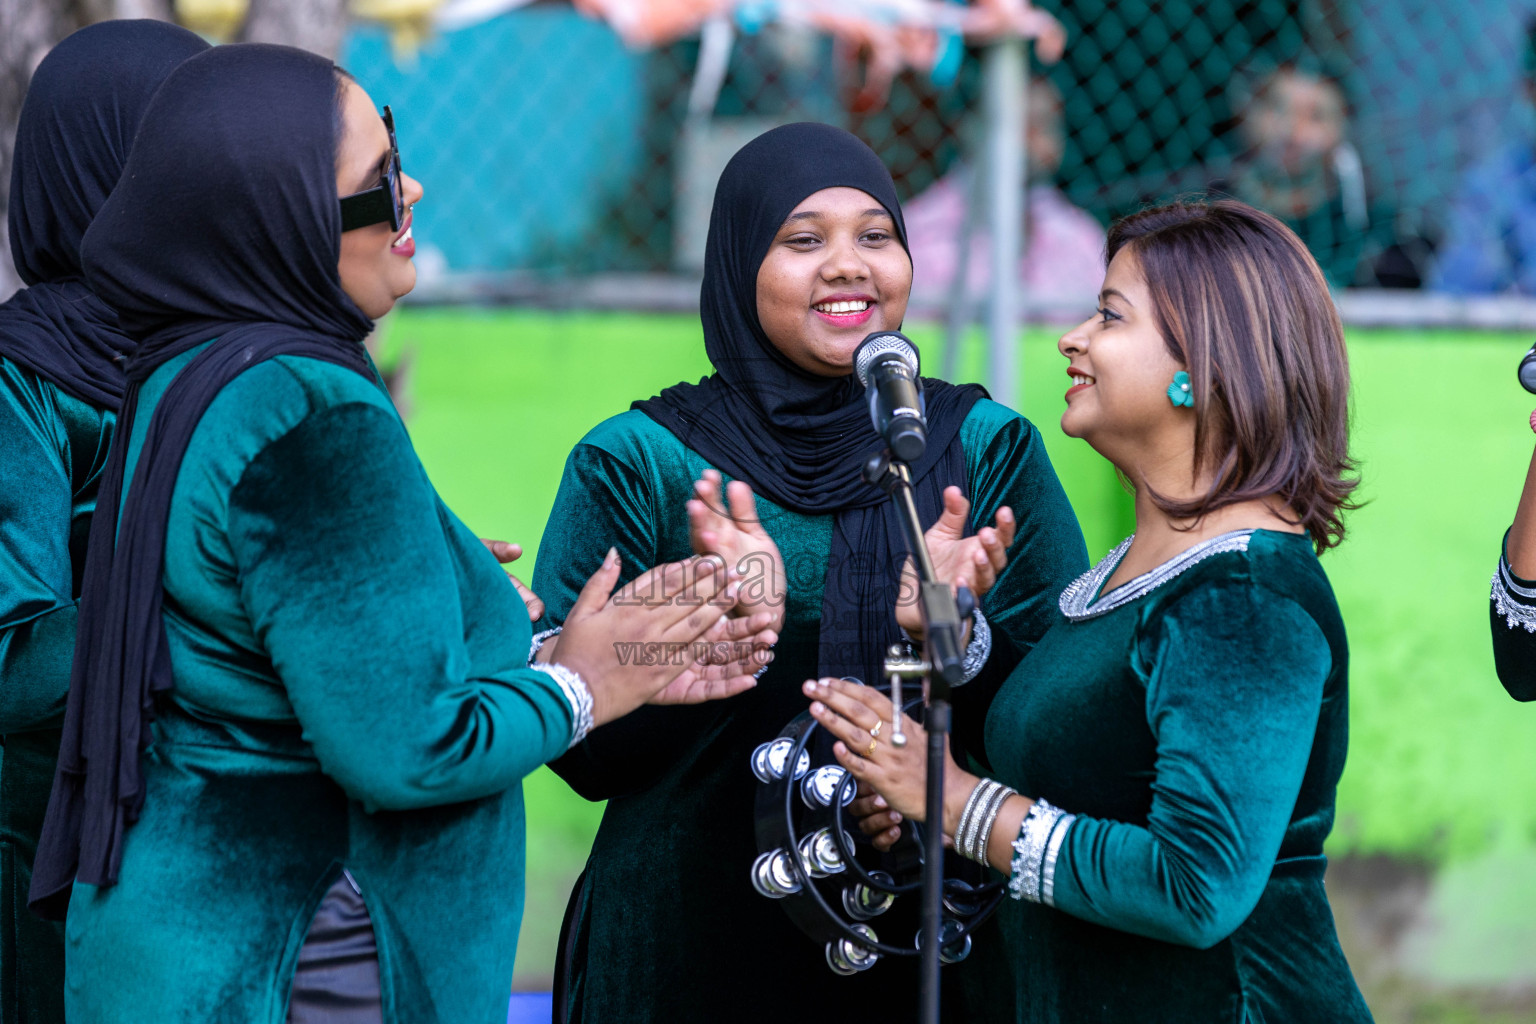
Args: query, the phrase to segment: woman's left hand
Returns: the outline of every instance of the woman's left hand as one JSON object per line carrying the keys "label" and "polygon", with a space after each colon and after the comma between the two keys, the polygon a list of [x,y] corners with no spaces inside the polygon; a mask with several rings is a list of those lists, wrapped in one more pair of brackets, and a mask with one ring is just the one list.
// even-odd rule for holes
{"label": "woman's left hand", "polygon": [[719,471],[709,469],[695,483],[695,497],[687,502],[692,549],[699,555],[714,554],[741,573],[740,597],[732,615],[743,616],[766,612],[771,615],[771,629],[782,629],[786,611],[787,583],[783,559],[778,547],[758,517],[752,487],[743,481],[733,481],[726,487]]}
{"label": "woman's left hand", "polygon": [[[903,748],[892,745],[889,738],[893,708],[890,699],[874,688],[834,678],[806,681],[803,692],[814,700],[810,708],[814,718],[838,740],[833,749],[838,762],[863,784],[882,797],[889,810],[919,823],[925,819],[926,765],[926,733],[920,725],[903,715],[903,730],[908,740]],[[945,780],[945,818],[958,817],[958,810],[950,812],[951,804],[961,809],[977,779],[959,769],[946,749]],[[888,827],[890,822],[879,816],[879,827]],[[954,831],[946,824],[946,835]]]}
{"label": "woman's left hand", "polygon": [[[1007,550],[1015,538],[1017,524],[1011,509],[1005,505],[997,509],[994,527],[985,527],[970,537],[963,536],[970,504],[958,487],[950,486],[944,490],[944,511],[924,536],[939,579],[950,584],[953,591],[965,585],[978,601],[994,586],[999,575],[1007,565]],[[922,640],[924,624],[917,599],[916,572],[910,557],[903,570],[904,580],[896,611],[897,623],[915,640]]]}
{"label": "woman's left hand", "polygon": [[[508,577],[524,601],[528,611],[530,622],[536,622],[544,615],[545,606],[541,599],[515,575],[508,573]],[[524,549],[518,544],[482,538],[482,542],[500,564],[508,564],[520,558]]]}

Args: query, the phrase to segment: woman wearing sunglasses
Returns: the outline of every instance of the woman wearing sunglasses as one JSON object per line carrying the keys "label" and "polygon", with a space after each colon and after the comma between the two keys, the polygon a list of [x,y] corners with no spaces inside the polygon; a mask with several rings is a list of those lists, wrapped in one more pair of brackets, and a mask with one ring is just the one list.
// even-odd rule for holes
{"label": "woman wearing sunglasses", "polygon": [[521,911],[524,850],[521,778],[600,724],[649,701],[698,701],[750,687],[752,664],[621,667],[611,639],[753,641],[763,622],[723,619],[736,589],[717,560],[659,567],[644,583],[667,597],[688,586],[704,603],[609,600],[623,565],[610,555],[584,588],[578,612],[531,666],[528,610],[485,547],[438,499],[360,344],[373,322],[412,286],[409,205],[420,198],[368,96],[326,60],[286,47],[234,44],[187,61],[151,102],[120,185],[83,242],[85,272],[140,342],[130,361],[121,432],[102,480],[101,503],[121,514],[96,520],[61,751],[31,893],[33,908],[57,915],[67,907],[67,1019],[152,1024],[258,1021],[484,1024],[503,1021]]}

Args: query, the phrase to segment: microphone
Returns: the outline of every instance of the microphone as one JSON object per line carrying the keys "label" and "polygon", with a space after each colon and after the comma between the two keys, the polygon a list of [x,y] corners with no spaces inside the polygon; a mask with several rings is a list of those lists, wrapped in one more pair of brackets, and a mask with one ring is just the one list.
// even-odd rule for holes
{"label": "microphone", "polygon": [[854,368],[859,381],[866,389],[874,428],[886,442],[897,459],[911,464],[923,456],[926,448],[926,426],[919,374],[919,357],[915,346],[900,332],[887,331],[869,334],[854,352]]}
{"label": "microphone", "polygon": [[1525,354],[1520,363],[1517,371],[1520,384],[1529,392],[1536,394],[1536,347],[1534,347]]}

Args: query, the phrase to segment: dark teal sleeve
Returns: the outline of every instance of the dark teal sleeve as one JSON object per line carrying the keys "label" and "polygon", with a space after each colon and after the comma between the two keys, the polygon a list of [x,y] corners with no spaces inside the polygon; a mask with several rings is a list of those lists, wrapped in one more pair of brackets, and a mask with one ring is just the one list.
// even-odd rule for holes
{"label": "dark teal sleeve", "polygon": [[993,524],[998,509],[1007,505],[1017,517],[1018,531],[1008,554],[1008,563],[991,591],[983,598],[982,609],[992,627],[993,649],[987,662],[975,679],[953,692],[953,729],[958,749],[972,756],[983,770],[989,769],[984,750],[985,718],[994,696],[1017,665],[1056,618],[1059,593],[1089,566],[1080,526],[1052,465],[1039,432],[1022,416],[996,403],[985,401],[978,403],[962,426],[961,439],[966,454],[973,531]]}
{"label": "dark teal sleeve", "polygon": [[1055,620],[1060,592],[1088,568],[1087,550],[1078,521],[1056,474],[1040,434],[1028,420],[995,402],[979,402],[962,427],[961,440],[965,448],[972,506],[971,525],[976,530],[993,524],[998,507],[1009,506],[1019,521],[1016,538],[1008,553],[1008,564],[981,604],[994,629],[1002,628],[1022,654],[1029,652]]}
{"label": "dark teal sleeve", "polygon": [[0,735],[56,727],[61,721],[72,661],[77,616],[69,545],[73,495],[63,427],[53,413],[49,392],[37,379],[0,360]]}
{"label": "dark teal sleeve", "polygon": [[1200,586],[1184,595],[1146,627],[1135,658],[1147,686],[1146,709],[1157,750],[1152,804],[1146,826],[1080,817],[1068,829],[1055,870],[1054,903],[1060,910],[1095,923],[1171,943],[1207,949],[1232,933],[1254,910],[1271,873],[1306,770],[1332,657],[1322,630],[1298,604],[1250,584]]}
{"label": "dark teal sleeve", "polygon": [[[654,498],[647,480],[615,455],[596,445],[579,443],[568,457],[559,490],[541,542],[532,585],[549,610],[541,629],[562,623],[587,579],[600,566],[610,546],[616,548],[622,560],[621,583],[626,583],[660,562],[655,524]],[[589,800],[609,799],[649,787],[688,747],[689,740],[720,715],[719,707],[709,704],[693,706],[644,706],[621,719],[594,730],[584,740],[549,766],[579,794]],[[676,514],[685,518],[686,509],[679,507]]]}
{"label": "dark teal sleeve", "polygon": [[[588,578],[600,568],[610,546],[616,548],[622,561],[621,580],[630,581],[657,562],[657,540],[654,525],[653,499],[647,481],[613,454],[595,445],[579,443],[568,456],[555,502],[540,542],[540,554],[535,567],[533,589],[545,602],[550,626],[559,624],[568,613]],[[678,508],[677,515],[686,516],[686,509]]]}
{"label": "dark teal sleeve", "polygon": [[1507,691],[1515,699],[1521,701],[1536,701],[1536,582],[1515,576],[1507,562],[1507,533],[1498,571],[1493,579],[1490,606],[1490,622],[1494,658],[1497,675]]}
{"label": "dark teal sleeve", "polygon": [[336,405],[313,413],[254,457],[231,494],[228,531],[239,572],[242,600],[323,769],[366,807],[398,810],[458,802],[507,790],[542,763],[564,751],[571,735],[572,711],[557,686],[544,674],[520,667],[480,679],[470,675],[458,576],[437,499],[396,416],[382,406],[358,402]]}

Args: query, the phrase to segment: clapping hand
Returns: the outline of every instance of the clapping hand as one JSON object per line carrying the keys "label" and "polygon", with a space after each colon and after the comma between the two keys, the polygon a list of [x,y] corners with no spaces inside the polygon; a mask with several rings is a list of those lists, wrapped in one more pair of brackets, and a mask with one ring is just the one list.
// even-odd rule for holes
{"label": "clapping hand", "polygon": [[566,618],[561,633],[540,649],[539,660],[561,664],[583,676],[592,692],[594,722],[599,725],[623,716],[643,703],[695,703],[732,696],[755,686],[754,672],[773,658],[768,648],[777,639],[766,612],[727,620],[726,611],[737,604],[740,573],[726,568],[718,555],[655,566],[615,593],[622,567],[619,555],[611,548],[601,567],[587,582]]}
{"label": "clapping hand", "polygon": [[[994,586],[998,576],[1007,565],[1007,550],[1015,538],[1016,520],[1010,508],[1003,506],[997,510],[994,527],[984,527],[974,535],[966,538],[964,531],[970,504],[958,487],[950,486],[944,490],[944,510],[935,524],[924,535],[939,580],[950,584],[952,592],[965,585],[978,600]],[[916,569],[909,557],[903,571],[902,599],[898,601],[896,616],[899,624],[913,639],[922,640],[924,626],[919,603],[909,597],[918,593]]]}
{"label": "clapping hand", "polygon": [[692,550],[699,555],[717,555],[730,567],[740,572],[742,577],[737,601],[730,613],[736,616],[751,616],[760,613],[771,614],[770,625],[775,632],[783,627],[787,586],[783,560],[777,545],[758,519],[752,487],[743,481],[732,481],[722,494],[722,477],[719,471],[706,470],[694,486],[696,496],[687,503]]}

